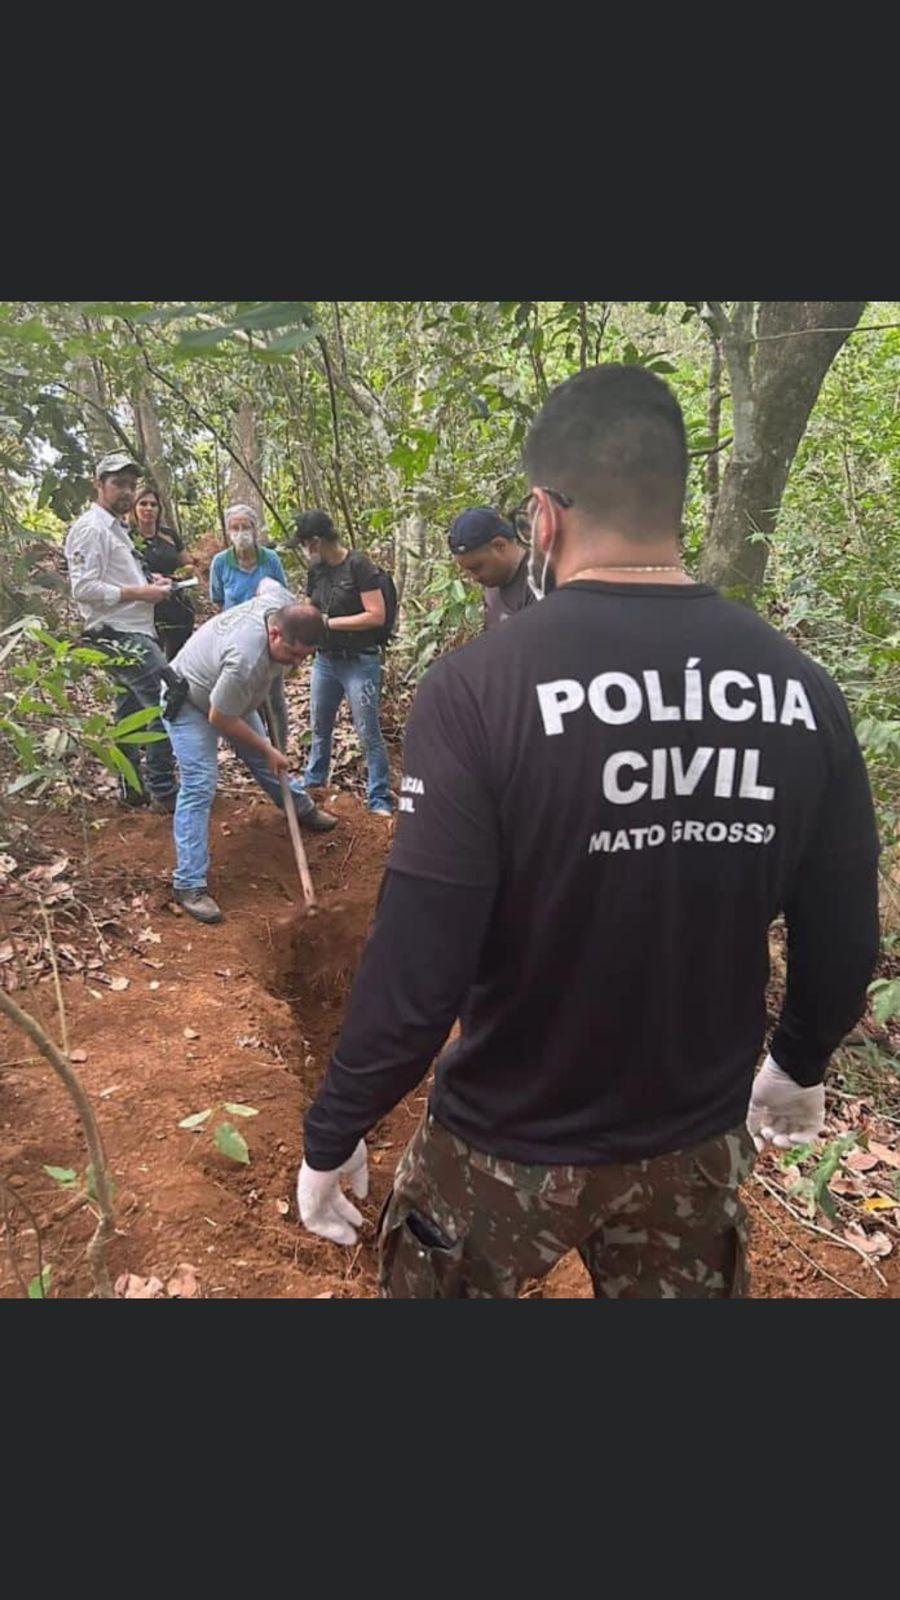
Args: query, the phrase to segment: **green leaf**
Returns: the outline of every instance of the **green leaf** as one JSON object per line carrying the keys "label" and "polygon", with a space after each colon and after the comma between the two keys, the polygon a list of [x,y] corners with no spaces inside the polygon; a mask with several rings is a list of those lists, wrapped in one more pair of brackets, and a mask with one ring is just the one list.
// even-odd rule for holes
{"label": "green leaf", "polygon": [[282,335],[265,346],[262,351],[257,350],[257,355],[287,354],[303,347],[314,341],[317,337],[317,330],[313,328],[303,328]]}
{"label": "green leaf", "polygon": [[117,738],[116,745],[141,746],[164,740],[168,737],[164,732],[146,732],[127,735]]}
{"label": "green leaf", "polygon": [[45,774],[41,771],[36,771],[22,775],[16,779],[7,787],[6,792],[7,796],[11,796],[21,791],[30,785],[41,779]]}
{"label": "green leaf", "polygon": [[219,302],[204,304],[184,304],[142,312],[130,319],[139,324],[149,324],[164,325],[173,321],[201,314],[209,314],[222,311],[230,302]]}
{"label": "green leaf", "polygon": [[43,1267],[42,1273],[31,1280],[28,1287],[28,1298],[33,1299],[43,1299],[47,1297],[52,1274],[52,1266],[48,1264]]}
{"label": "green leaf", "polygon": [[111,745],[106,748],[105,754],[101,749],[96,751],[104,765],[109,769],[121,773],[125,778],[127,784],[136,793],[141,793],[141,785],[135,769],[129,759],[117,745]]}
{"label": "green leaf", "polygon": [[233,317],[232,327],[248,330],[265,330],[295,325],[299,322],[309,326],[313,317],[312,309],[304,302],[263,302]]}
{"label": "green leaf", "polygon": [[84,665],[106,665],[109,659],[106,654],[90,648],[81,646],[72,648],[69,659]]}
{"label": "green leaf", "polygon": [[873,1015],[876,1021],[883,1026],[892,1018],[900,1013],[900,978],[885,984],[875,996],[873,1003]]}
{"label": "green leaf", "polygon": [[138,320],[138,312],[144,320],[149,310],[148,302],[133,302],[97,301],[72,303],[73,309],[77,309],[81,314],[91,317],[127,318],[131,320]]}
{"label": "green leaf", "polygon": [[50,634],[42,627],[37,627],[32,630],[33,636],[50,649],[57,655],[64,654],[67,649],[67,645],[65,641],[60,641]]}
{"label": "green leaf", "polygon": [[156,705],[138,710],[115,724],[112,730],[112,737],[118,740],[122,735],[128,734],[145,727],[159,717],[161,712],[161,705]]}
{"label": "green leaf", "polygon": [[178,1123],[179,1129],[191,1130],[202,1126],[212,1114],[212,1107],[199,1113],[189,1116]]}
{"label": "green leaf", "polygon": [[230,337],[233,329],[228,326],[211,329],[193,330],[179,334],[178,348],[187,352],[212,348]]}
{"label": "green leaf", "polygon": [[811,1142],[792,1148],[779,1158],[779,1165],[786,1169],[800,1164],[807,1159],[814,1149]]}
{"label": "green leaf", "polygon": [[72,1188],[77,1182],[77,1172],[73,1169],[69,1169],[53,1166],[45,1165],[44,1169],[47,1174],[63,1187]]}
{"label": "green leaf", "polygon": [[225,1102],[224,1109],[230,1113],[243,1117],[253,1117],[259,1114],[258,1110],[250,1106],[237,1103]]}
{"label": "green leaf", "polygon": [[230,1159],[240,1164],[250,1164],[250,1156],[248,1147],[244,1139],[230,1123],[224,1122],[217,1127],[214,1141],[218,1150]]}

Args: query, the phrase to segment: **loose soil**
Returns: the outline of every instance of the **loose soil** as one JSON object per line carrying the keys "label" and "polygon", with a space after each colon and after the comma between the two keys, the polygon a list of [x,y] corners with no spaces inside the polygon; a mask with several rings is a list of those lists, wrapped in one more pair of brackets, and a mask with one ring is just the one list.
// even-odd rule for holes
{"label": "loose soil", "polygon": [[[116,1188],[119,1230],[109,1252],[112,1273],[169,1279],[180,1262],[194,1264],[204,1298],[368,1298],[376,1293],[375,1224],[401,1152],[423,1111],[424,1085],[369,1135],[371,1186],[360,1245],[352,1252],[312,1237],[297,1225],[295,1186],[303,1115],[321,1081],[373,911],[389,841],[389,828],[348,795],[326,798],[342,824],[332,835],[305,837],[320,908],[305,914],[285,820],[266,800],[220,794],[213,812],[213,872],[210,885],[226,916],[221,926],[203,928],[173,907],[169,888],[172,854],[170,819],[99,804],[86,835],[69,822],[53,822],[53,846],[88,864],[93,910],[106,898],[128,904],[111,933],[107,974],[129,980],[127,989],[100,988],[89,971],[63,980],[71,1049],[87,1053],[78,1069],[97,1111]],[[45,1164],[84,1171],[87,1160],[79,1122],[61,1085],[40,1063],[0,1070],[0,1169],[40,1222],[53,1297],[87,1296],[93,1288],[85,1251],[94,1223],[84,1207],[76,1211],[44,1169]],[[860,1258],[801,1227],[757,1185],[751,1185],[753,1295],[760,1297],[890,1297],[900,1286],[896,1255],[877,1263],[886,1287]],[[178,1129],[181,1119],[227,1101],[255,1107],[254,1119],[229,1118],[248,1141],[251,1164],[238,1166],[216,1150],[211,1134],[224,1112],[197,1133]],[[587,1275],[573,1255],[529,1296],[589,1298]],[[34,1238],[16,1207],[16,1248],[26,1280],[36,1272]],[[21,1060],[32,1047],[0,1022],[0,1064]],[[57,1035],[53,986],[44,980],[37,987],[43,1021]],[[5,1249],[0,1252],[0,1298],[21,1294]]]}

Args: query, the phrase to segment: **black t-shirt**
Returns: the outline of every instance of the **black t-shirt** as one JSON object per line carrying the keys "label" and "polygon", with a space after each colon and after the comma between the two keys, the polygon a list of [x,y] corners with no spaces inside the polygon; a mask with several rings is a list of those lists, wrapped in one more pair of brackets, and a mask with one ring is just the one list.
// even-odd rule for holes
{"label": "black t-shirt", "polygon": [[[158,534],[151,539],[135,540],[136,544],[146,566],[150,572],[171,578],[178,569],[185,564],[184,548],[175,530],[161,530]],[[163,532],[169,533],[170,537],[166,538],[159,536]]]}
{"label": "black t-shirt", "polygon": [[396,842],[335,1052],[305,1123],[305,1159],[317,1170],[332,1170],[424,1075],[459,1015],[463,1034],[439,1058],[430,1106],[437,1120],[480,1150],[530,1164],[595,1164],[643,1159],[702,1142],[742,1122],[765,1029],[769,923],[784,910],[789,950],[786,995],[770,1052],[800,1085],[820,1082],[831,1053],[862,1012],[878,949],[877,838],[867,775],[842,697],[830,677],[755,615],[704,587],[613,585],[578,581],[435,665],[420,686],[408,725]]}
{"label": "black t-shirt", "polygon": [[[164,529],[158,532],[154,538],[136,541],[136,546],[145,567],[151,573],[173,578],[176,571],[185,565],[184,546],[175,530]],[[154,619],[157,627],[183,627],[192,622],[194,615],[193,607],[188,597],[191,591],[178,591],[173,593],[154,608]],[[169,534],[170,538],[159,537],[163,531]]]}
{"label": "black t-shirt", "polygon": [[461,1009],[462,1035],[440,1057],[431,1107],[438,1121],[478,1148],[525,1162],[599,1163],[641,1158],[695,1144],[741,1122],[765,1030],[769,924],[783,908],[790,923],[792,986],[772,1053],[799,1082],[818,1082],[827,1056],[861,1011],[877,945],[877,839],[867,775],[842,696],[828,675],[751,611],[726,601],[711,587],[575,583],[436,664],[423,681],[408,725],[397,831],[390,872],[492,894],[492,908],[473,983]]}
{"label": "black t-shirt", "polygon": [[[310,564],[307,576],[307,595],[326,617],[343,617],[359,615],[365,611],[360,595],[380,589],[377,569],[370,559],[360,552],[350,551],[341,563],[331,566],[320,558]],[[340,630],[335,635],[332,643],[322,648],[325,654],[335,651],[357,653],[379,647],[379,629],[350,632]]]}

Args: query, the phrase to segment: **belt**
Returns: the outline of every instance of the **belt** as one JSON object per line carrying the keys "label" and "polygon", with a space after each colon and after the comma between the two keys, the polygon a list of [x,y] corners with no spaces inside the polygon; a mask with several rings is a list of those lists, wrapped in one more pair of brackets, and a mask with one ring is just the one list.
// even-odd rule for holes
{"label": "belt", "polygon": [[320,654],[346,659],[355,659],[364,656],[379,654],[379,646],[365,647],[358,650],[353,650],[345,648],[320,648]]}

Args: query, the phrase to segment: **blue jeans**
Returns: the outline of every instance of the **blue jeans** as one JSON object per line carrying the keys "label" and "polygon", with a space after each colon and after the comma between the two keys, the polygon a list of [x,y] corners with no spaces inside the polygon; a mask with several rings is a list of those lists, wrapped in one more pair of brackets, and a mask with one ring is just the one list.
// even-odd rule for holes
{"label": "blue jeans", "polygon": [[[173,823],[176,863],[173,882],[177,889],[206,888],[209,860],[209,823],[218,777],[218,735],[202,711],[187,702],[174,722],[163,719],[180,769],[180,785]],[[251,747],[229,740],[238,756],[267,795],[283,810],[280,781],[270,773],[262,755]],[[313,803],[300,783],[292,778],[291,787],[298,816],[302,817],[313,809]],[[261,737],[266,737],[261,718],[254,711],[242,719]]]}
{"label": "blue jeans", "polygon": [[392,813],[389,763],[379,721],[381,662],[377,652],[344,659],[319,652],[316,656],[311,679],[312,742],[304,780],[307,787],[327,785],[330,770],[333,732],[336,717],[345,692],[348,699],[354,726],[361,743],[367,766],[367,803],[370,810]]}
{"label": "blue jeans", "polygon": [[[91,640],[92,647],[100,650],[114,661],[119,655],[129,658],[127,665],[111,665],[109,670],[121,690],[116,706],[117,721],[144,709],[159,705],[161,698],[161,672],[167,667],[166,659],[156,639],[144,634],[114,630],[114,639]],[[176,787],[175,768],[171,743],[161,738],[143,746],[130,746],[125,749],[143,786],[146,774],[146,785],[153,799],[162,800],[174,795]],[[144,731],[162,734],[164,729],[160,719],[154,719]],[[123,798],[132,799],[132,792],[123,784],[121,791]]]}

